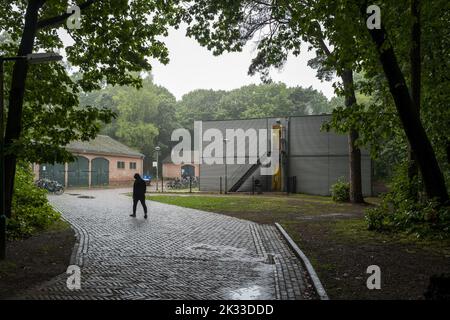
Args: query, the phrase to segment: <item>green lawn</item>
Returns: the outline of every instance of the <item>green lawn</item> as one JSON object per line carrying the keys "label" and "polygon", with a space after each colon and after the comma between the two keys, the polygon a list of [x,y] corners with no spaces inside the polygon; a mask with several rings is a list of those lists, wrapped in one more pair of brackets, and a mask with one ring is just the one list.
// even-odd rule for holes
{"label": "green lawn", "polygon": [[301,241],[300,235],[295,228],[298,224],[309,224],[316,223],[321,226],[329,226],[333,231],[334,236],[343,240],[360,241],[376,240],[380,242],[395,241],[419,244],[428,247],[429,243],[434,244],[434,248],[445,249],[449,246],[448,241],[436,241],[418,238],[413,235],[401,233],[390,234],[374,232],[367,230],[366,223],[364,219],[364,210],[374,206],[378,202],[378,198],[367,198],[367,205],[356,205],[348,203],[337,203],[332,201],[330,197],[316,196],[297,194],[288,196],[284,195],[258,195],[236,194],[227,195],[197,194],[150,194],[146,199],[167,204],[223,214],[260,223],[269,224],[279,222],[288,230],[292,231],[291,237],[295,240]]}
{"label": "green lawn", "polygon": [[[164,193],[190,193],[191,189],[190,188],[174,189],[169,188],[165,186],[164,189]],[[193,187],[192,189],[192,193],[196,193],[199,192],[199,188],[197,187]],[[161,190],[161,187],[159,187],[159,190]]]}
{"label": "green lawn", "polygon": [[147,199],[173,205],[213,212],[225,214],[261,223],[288,222],[293,220],[304,219],[312,216],[332,214],[357,215],[361,215],[362,211],[366,206],[357,206],[345,203],[335,203],[328,197],[296,195],[291,196],[261,195],[256,196],[248,195],[174,195],[154,194],[147,197]]}

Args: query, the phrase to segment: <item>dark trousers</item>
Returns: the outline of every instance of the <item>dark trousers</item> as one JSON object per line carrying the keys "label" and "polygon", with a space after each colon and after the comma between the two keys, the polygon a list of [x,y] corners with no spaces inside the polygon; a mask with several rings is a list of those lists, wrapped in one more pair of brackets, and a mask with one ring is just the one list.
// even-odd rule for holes
{"label": "dark trousers", "polygon": [[144,210],[144,213],[147,214],[147,207],[145,203],[145,197],[141,198],[133,198],[133,212],[134,216],[136,214],[136,210],[138,202],[140,201]]}

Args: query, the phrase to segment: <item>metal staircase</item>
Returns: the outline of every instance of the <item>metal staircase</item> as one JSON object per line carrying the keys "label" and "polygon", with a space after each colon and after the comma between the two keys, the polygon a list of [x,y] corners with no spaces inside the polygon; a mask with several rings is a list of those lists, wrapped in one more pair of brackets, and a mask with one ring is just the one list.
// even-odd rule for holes
{"label": "metal staircase", "polygon": [[258,160],[257,163],[253,164],[238,180],[229,190],[229,192],[237,192],[242,185],[249,179],[258,168],[260,168],[261,164],[260,160]]}

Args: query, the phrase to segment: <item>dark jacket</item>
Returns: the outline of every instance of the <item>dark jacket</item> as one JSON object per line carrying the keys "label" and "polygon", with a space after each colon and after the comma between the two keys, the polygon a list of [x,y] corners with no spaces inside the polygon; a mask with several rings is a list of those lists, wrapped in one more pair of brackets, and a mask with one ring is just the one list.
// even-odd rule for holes
{"label": "dark jacket", "polygon": [[138,177],[140,178],[136,178],[133,187],[133,198],[136,199],[141,199],[145,198],[146,189],[146,185],[145,181],[142,178]]}

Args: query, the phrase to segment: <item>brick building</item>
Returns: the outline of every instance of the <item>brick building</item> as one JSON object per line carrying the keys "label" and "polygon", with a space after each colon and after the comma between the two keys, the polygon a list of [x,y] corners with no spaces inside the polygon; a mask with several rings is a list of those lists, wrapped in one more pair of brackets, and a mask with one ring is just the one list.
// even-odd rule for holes
{"label": "brick building", "polygon": [[36,178],[48,178],[59,182],[67,187],[95,187],[108,186],[129,185],[134,181],[133,177],[135,173],[143,174],[143,163],[144,155],[105,135],[99,135],[94,139],[86,142],[80,141],[74,141],[67,145],[66,149],[72,153],[78,159],[74,162],[61,164],[34,164],[33,168]]}
{"label": "brick building", "polygon": [[[162,174],[164,178],[172,179],[175,178],[180,178],[184,176],[199,177],[199,165],[193,163],[174,164],[171,159],[171,157],[169,154],[162,162]],[[193,157],[190,158],[193,159]]]}

